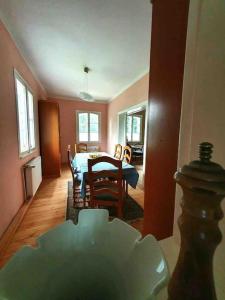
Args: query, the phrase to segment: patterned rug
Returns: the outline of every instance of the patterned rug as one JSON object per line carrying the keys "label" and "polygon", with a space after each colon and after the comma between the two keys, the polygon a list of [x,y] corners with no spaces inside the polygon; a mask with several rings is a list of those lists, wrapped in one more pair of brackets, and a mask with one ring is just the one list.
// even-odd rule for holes
{"label": "patterned rug", "polygon": [[[73,185],[71,181],[68,181],[68,188],[67,207],[66,220],[72,220],[75,224],[77,223],[79,211],[82,209],[84,209],[83,205],[83,201],[79,193],[79,189],[77,189],[76,196],[76,203],[74,203],[73,194]],[[130,224],[133,222],[143,218],[143,209],[134,199],[129,196],[125,200],[123,216],[123,220]],[[115,209],[115,208],[111,207],[113,208],[106,208],[109,210],[109,214],[112,218],[116,216]]]}

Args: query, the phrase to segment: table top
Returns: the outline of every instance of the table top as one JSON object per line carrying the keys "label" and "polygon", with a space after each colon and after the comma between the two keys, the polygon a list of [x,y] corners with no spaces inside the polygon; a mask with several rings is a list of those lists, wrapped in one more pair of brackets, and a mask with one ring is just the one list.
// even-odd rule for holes
{"label": "table top", "polygon": [[[89,155],[95,154],[93,155],[105,156],[114,157],[109,154],[105,152],[87,153],[88,152],[84,153],[77,153],[74,158],[73,163],[75,168],[76,167],[80,172],[85,173],[83,172],[88,172],[88,159],[92,159],[93,158]],[[116,169],[116,167],[115,167],[109,163],[105,162],[101,162],[97,164],[93,167],[93,171],[108,170]],[[123,161],[122,164],[122,168],[125,169],[135,169],[135,167]]]}
{"label": "table top", "polygon": [[[85,195],[85,191],[86,181],[88,170],[88,159],[91,159],[90,155],[94,153],[77,153],[74,158],[73,160],[73,164],[76,169],[80,172],[81,186],[81,194],[84,198]],[[122,162],[122,170],[124,179],[126,180],[128,184],[134,188],[136,188],[136,186],[138,181],[139,175],[135,167],[125,162]],[[109,163],[105,162],[101,162],[97,164],[93,167],[93,171],[110,170],[112,171],[117,169],[116,167]],[[108,156],[112,157],[111,155],[105,152],[97,152],[93,154],[96,154],[100,156]]]}

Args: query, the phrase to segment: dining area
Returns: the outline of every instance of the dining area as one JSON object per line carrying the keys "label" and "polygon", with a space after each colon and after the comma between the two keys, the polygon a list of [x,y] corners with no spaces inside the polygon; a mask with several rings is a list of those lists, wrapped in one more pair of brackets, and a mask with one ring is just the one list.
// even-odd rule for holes
{"label": "dining area", "polygon": [[117,143],[115,146],[113,155],[102,151],[93,151],[89,152],[87,144],[82,143],[80,144],[75,144],[73,152],[71,145],[68,145],[67,150],[68,164],[71,172],[72,182],[69,182],[68,201],[71,203],[67,205],[67,219],[70,219],[70,212],[75,210],[78,218],[78,212],[82,209],[95,208],[104,208],[108,210],[110,217],[117,217],[126,220],[131,220],[143,217],[143,209],[129,194],[129,188],[136,189],[139,179],[139,175],[136,169],[132,164],[132,149],[128,146],[123,146]]}

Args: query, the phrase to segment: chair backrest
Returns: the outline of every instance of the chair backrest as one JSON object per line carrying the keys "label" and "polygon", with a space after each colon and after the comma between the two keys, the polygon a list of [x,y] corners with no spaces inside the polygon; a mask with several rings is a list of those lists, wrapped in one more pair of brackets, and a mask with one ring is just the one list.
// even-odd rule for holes
{"label": "chair backrest", "polygon": [[74,155],[76,155],[77,151],[77,144],[75,142],[74,147]]}
{"label": "chair backrest", "polygon": [[75,171],[76,171],[73,165],[73,157],[71,153],[71,147],[72,146],[68,145],[67,150],[67,156],[69,168],[70,168],[73,179],[74,181],[75,177]]}
{"label": "chair backrest", "polygon": [[77,152],[81,153],[86,152],[87,152],[87,144],[83,143],[79,143],[79,145],[78,143],[76,148]]}
{"label": "chair backrest", "polygon": [[[118,216],[122,216],[123,189],[122,170],[122,161],[107,156],[103,156],[93,159],[88,159],[88,183],[90,187],[90,203],[93,208],[97,205],[108,206],[114,206],[118,208]],[[112,170],[105,170],[93,171],[93,167],[98,164],[102,162],[112,164]],[[102,196],[106,196],[106,199],[102,200],[101,199]]]}
{"label": "chair backrest", "polygon": [[125,146],[123,150],[123,155],[122,160],[125,161],[125,162],[130,164],[132,159],[132,151],[131,147],[127,146]]}
{"label": "chair backrest", "polygon": [[122,155],[122,145],[118,144],[115,145],[115,149],[114,156],[115,158],[120,160]]}

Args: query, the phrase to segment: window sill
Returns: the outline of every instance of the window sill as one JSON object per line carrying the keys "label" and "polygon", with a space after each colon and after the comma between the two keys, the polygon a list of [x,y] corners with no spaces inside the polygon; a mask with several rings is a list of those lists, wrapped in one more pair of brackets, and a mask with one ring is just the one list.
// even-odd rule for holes
{"label": "window sill", "polygon": [[36,148],[32,149],[31,151],[20,154],[19,157],[21,159],[23,159],[32,154],[35,152],[36,152]]}
{"label": "window sill", "polygon": [[90,145],[94,144],[93,145],[99,144],[102,142],[98,141],[94,141],[96,142],[92,141],[94,142],[90,141],[92,142],[88,141],[78,141],[77,144],[82,143]]}

